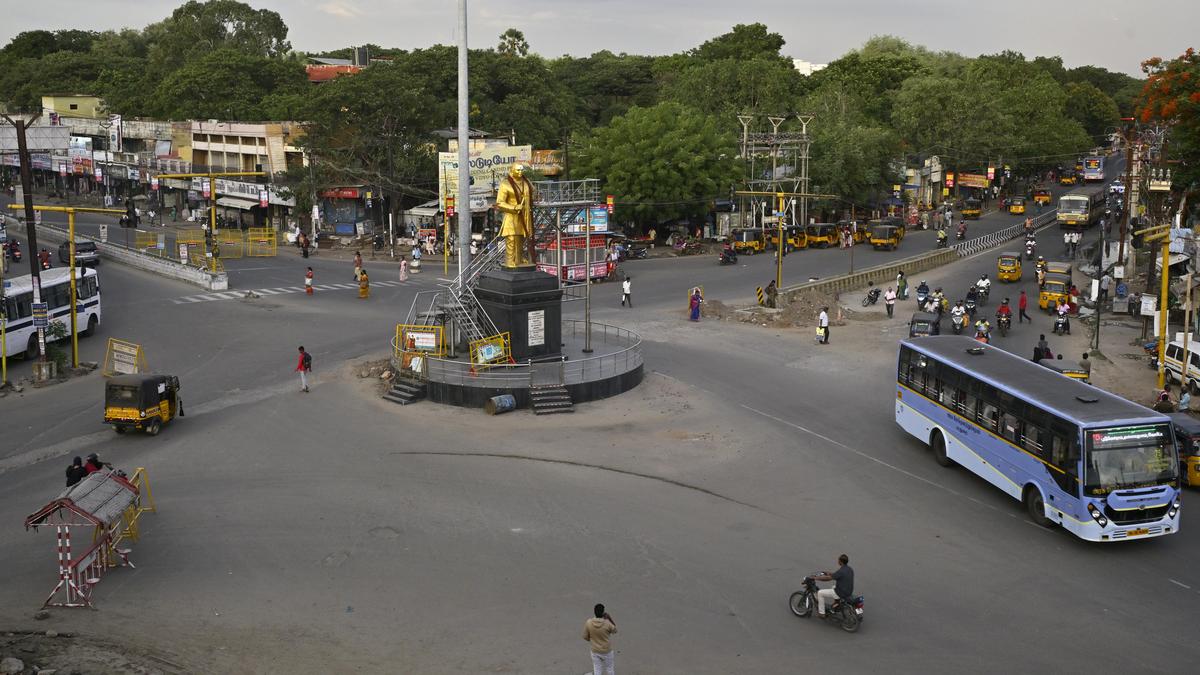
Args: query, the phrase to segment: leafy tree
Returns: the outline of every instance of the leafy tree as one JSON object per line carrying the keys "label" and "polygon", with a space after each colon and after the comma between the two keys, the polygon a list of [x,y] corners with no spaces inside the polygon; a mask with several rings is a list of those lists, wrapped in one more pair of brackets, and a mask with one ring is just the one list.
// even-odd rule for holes
{"label": "leafy tree", "polygon": [[512,56],[519,56],[523,57],[528,55],[529,47],[524,35],[521,31],[514,28],[509,28],[499,36],[499,43],[496,51],[499,53]]}
{"label": "leafy tree", "polygon": [[293,62],[251,55],[241,51],[226,48],[209,53],[192,60],[166,77],[158,87],[148,104],[153,116],[168,119],[207,118],[256,120],[265,118],[261,105],[264,98],[270,94],[306,91],[309,86],[303,67]]}
{"label": "leafy tree", "polygon": [[764,23],[736,24],[730,32],[714,38],[705,42],[691,52],[691,55],[702,60],[710,61],[728,59],[750,60],[760,58],[782,58],[780,52],[786,41],[780,34],[770,32]]}
{"label": "leafy tree", "polygon": [[1195,190],[1200,177],[1200,166],[1194,158],[1200,157],[1200,54],[1190,47],[1180,56],[1170,60],[1155,57],[1143,62],[1142,69],[1148,78],[1138,100],[1137,117],[1142,123],[1162,123],[1170,126],[1170,138],[1166,146],[1169,156],[1183,160],[1174,167],[1172,178],[1175,188]]}
{"label": "leafy tree", "polygon": [[644,224],[703,214],[709,201],[718,196],[727,194],[731,184],[740,176],[735,139],[729,126],[679,104],[667,102],[648,108],[636,107],[580,140],[580,148],[574,155],[574,175],[600,178],[606,191],[617,196],[617,217]]}
{"label": "leafy tree", "polygon": [[928,68],[914,53],[902,53],[864,51],[851,52],[830,64],[824,69],[813,74],[808,80],[812,91],[822,91],[821,97],[835,96],[834,91],[839,92],[845,106],[854,107],[867,118],[885,124],[890,120],[892,95],[908,78],[929,72]]}
{"label": "leafy tree", "polygon": [[147,27],[145,32],[151,43],[151,61],[169,70],[202,55],[224,49],[230,49],[261,57],[277,57],[289,51],[291,46],[287,40],[288,28],[278,13],[267,9],[257,10],[247,4],[233,0],[190,0],[178,8],[164,21]]}
{"label": "leafy tree", "polygon": [[1141,81],[1123,73],[1110,71],[1101,67],[1085,65],[1067,71],[1066,82],[1090,83],[1114,100],[1123,115],[1130,115],[1135,105],[1135,99],[1140,90]]}
{"label": "leafy tree", "polygon": [[1115,102],[1106,94],[1089,82],[1069,82],[1063,87],[1067,97],[1066,115],[1080,124],[1088,135],[1095,139],[1098,144],[1107,131],[1118,125],[1119,111]]}
{"label": "leafy tree", "polygon": [[607,124],[613,117],[623,114],[633,106],[650,107],[658,101],[658,85],[654,75],[655,57],[623,54],[616,55],[608,51],[601,51],[583,59],[565,56],[550,62],[553,80],[562,83],[575,107],[576,122],[586,127]]}
{"label": "leafy tree", "polygon": [[[730,59],[694,62],[681,70],[671,68],[675,75],[662,85],[662,99],[690,106],[709,114],[727,117],[732,125],[735,112],[756,111],[763,113],[786,114],[794,110],[801,91],[803,78],[790,63],[781,59],[758,58],[746,60]],[[669,70],[665,63],[659,62],[660,71]]]}

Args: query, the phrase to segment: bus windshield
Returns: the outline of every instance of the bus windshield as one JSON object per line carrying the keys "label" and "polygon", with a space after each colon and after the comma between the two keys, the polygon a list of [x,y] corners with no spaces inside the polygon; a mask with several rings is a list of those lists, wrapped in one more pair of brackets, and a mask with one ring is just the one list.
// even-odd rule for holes
{"label": "bus windshield", "polygon": [[1072,213],[1079,214],[1086,213],[1087,209],[1087,201],[1084,199],[1073,199],[1063,198],[1060,202],[1060,211],[1068,213]]}
{"label": "bus windshield", "polygon": [[1160,485],[1177,479],[1178,466],[1168,425],[1164,424],[1145,425],[1094,429],[1086,431],[1088,456],[1085,465],[1084,489],[1088,494],[1101,495],[1117,490]]}

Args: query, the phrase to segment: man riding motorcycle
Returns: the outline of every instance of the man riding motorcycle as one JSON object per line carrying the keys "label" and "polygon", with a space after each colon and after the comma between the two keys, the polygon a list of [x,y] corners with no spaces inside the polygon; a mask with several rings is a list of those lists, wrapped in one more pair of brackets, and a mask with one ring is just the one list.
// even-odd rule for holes
{"label": "man riding motorcycle", "polygon": [[812,577],[816,581],[835,581],[835,586],[831,589],[820,589],[816,595],[818,616],[825,619],[825,610],[827,603],[832,604],[833,600],[840,599],[844,602],[848,602],[853,597],[854,575],[853,569],[848,565],[849,559],[847,555],[843,554],[838,557],[839,568],[831,574],[823,574]]}
{"label": "man riding motorcycle", "polygon": [[937,237],[936,244],[938,248],[943,248],[947,247],[948,243],[948,236],[944,229],[938,229],[936,236]]}
{"label": "man riding motorcycle", "polygon": [[960,332],[966,321],[966,317],[967,311],[963,304],[963,300],[959,300],[956,304],[950,311],[953,326],[956,333]]}
{"label": "man riding motorcycle", "polygon": [[976,287],[980,293],[986,296],[990,294],[990,289],[991,283],[988,278],[987,274],[983,274],[980,279],[976,283]]}
{"label": "man riding motorcycle", "polygon": [[930,290],[928,285],[926,281],[922,280],[918,286],[916,291],[918,298],[926,298],[930,295]]}
{"label": "man riding motorcycle", "polygon": [[985,342],[990,342],[990,323],[985,319],[981,319],[975,322],[975,339]]}

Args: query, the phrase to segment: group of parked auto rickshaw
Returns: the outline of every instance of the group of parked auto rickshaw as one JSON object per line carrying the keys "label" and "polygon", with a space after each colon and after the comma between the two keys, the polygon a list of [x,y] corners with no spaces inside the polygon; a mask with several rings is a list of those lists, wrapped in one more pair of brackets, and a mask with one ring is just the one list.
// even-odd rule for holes
{"label": "group of parked auto rickshaw", "polygon": [[[870,243],[874,248],[894,250],[904,236],[905,230],[903,220],[898,218],[889,218],[870,222],[865,226],[852,227],[848,220],[835,223],[813,223],[806,226],[790,225],[782,227],[787,251],[811,248],[826,248],[840,246],[842,233],[848,228],[855,244]],[[776,227],[734,228],[730,235],[731,244],[737,253],[751,255],[780,248],[780,229]]]}

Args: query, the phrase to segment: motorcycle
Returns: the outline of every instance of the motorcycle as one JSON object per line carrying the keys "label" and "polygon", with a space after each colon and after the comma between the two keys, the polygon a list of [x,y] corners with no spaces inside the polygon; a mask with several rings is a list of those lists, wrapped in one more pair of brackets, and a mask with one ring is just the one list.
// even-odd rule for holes
{"label": "motorcycle", "polygon": [[876,304],[882,294],[878,287],[872,287],[867,293],[862,302],[862,306],[865,307]]}
{"label": "motorcycle", "polygon": [[622,248],[619,253],[619,262],[623,262],[629,259],[644,259],[648,258],[648,249],[645,247],[632,247],[628,248]]}
{"label": "motorcycle", "polygon": [[975,298],[968,296],[964,302],[964,308],[966,309],[967,315],[973,318],[977,310],[977,302]]}
{"label": "motorcycle", "polygon": [[983,343],[986,344],[990,343],[990,337],[989,333],[985,331],[981,331],[977,330],[975,334],[974,339]]}
{"label": "motorcycle", "polygon": [[965,315],[952,315],[952,326],[954,334],[961,334],[966,320]]}
{"label": "motorcycle", "polygon": [[1025,255],[1026,261],[1030,261],[1035,259],[1036,245],[1033,240],[1027,240],[1025,247]]}
{"label": "motorcycle", "polygon": [[976,286],[976,293],[978,304],[982,305],[987,301],[990,295],[990,284],[986,286]]}
{"label": "motorcycle", "polygon": [[732,265],[736,265],[738,261],[735,253],[731,253],[723,250],[719,256],[719,265],[725,265],[729,264]]}
{"label": "motorcycle", "polygon": [[944,236],[937,237],[936,244],[937,249],[948,248],[948,237]]}
{"label": "motorcycle", "polygon": [[1011,316],[1007,315],[997,315],[997,325],[1002,336],[1004,338],[1011,327]]}
{"label": "motorcycle", "polygon": [[916,300],[918,307],[924,308],[925,307],[930,296],[928,289],[924,290],[918,289],[916,295]]}
{"label": "motorcycle", "polygon": [[965,239],[966,232],[966,228],[965,224],[960,224],[956,231],[956,239],[961,240]]}
{"label": "motorcycle", "polygon": [[1070,333],[1069,318],[1065,315],[1059,315],[1055,320],[1053,331],[1056,335],[1069,335]]}
{"label": "motorcycle", "polygon": [[384,248],[385,240],[384,236],[380,233],[374,236],[372,245],[374,251],[379,251]]}
{"label": "motorcycle", "polygon": [[[856,632],[864,619],[864,597],[860,595],[845,601],[839,598],[835,599],[831,606],[827,607],[825,619],[840,626],[844,630],[848,632]],[[810,576],[804,578],[803,583],[804,588],[791,594],[788,605],[797,617],[806,618],[810,617],[813,613],[817,603],[816,595],[818,591],[815,580]]]}

